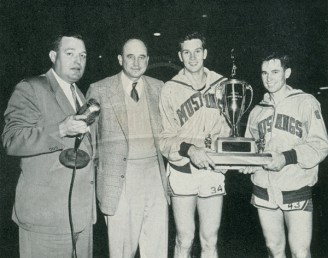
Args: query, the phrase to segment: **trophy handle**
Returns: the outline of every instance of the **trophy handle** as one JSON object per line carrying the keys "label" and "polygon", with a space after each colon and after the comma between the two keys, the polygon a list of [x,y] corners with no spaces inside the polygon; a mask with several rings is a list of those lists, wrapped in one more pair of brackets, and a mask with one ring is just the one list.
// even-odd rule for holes
{"label": "trophy handle", "polygon": [[244,111],[243,114],[247,112],[247,111],[250,107],[253,99],[253,90],[251,86],[252,85],[247,84],[246,87],[246,93],[248,89],[249,92],[250,90],[250,100],[247,107]]}

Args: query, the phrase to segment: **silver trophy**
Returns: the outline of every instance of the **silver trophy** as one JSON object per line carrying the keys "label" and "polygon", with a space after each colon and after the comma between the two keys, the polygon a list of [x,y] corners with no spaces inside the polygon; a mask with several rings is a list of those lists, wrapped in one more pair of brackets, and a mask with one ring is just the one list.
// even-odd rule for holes
{"label": "silver trophy", "polygon": [[231,129],[230,137],[221,137],[215,139],[216,147],[216,153],[209,154],[215,163],[220,166],[224,165],[233,168],[240,166],[251,165],[260,166],[268,163],[272,159],[270,154],[263,153],[265,142],[261,140],[261,146],[258,145],[260,141],[250,138],[241,137],[239,133],[239,127],[241,118],[250,107],[253,99],[253,89],[246,81],[235,79],[237,68],[234,61],[234,48],[231,51],[231,57],[233,65],[232,70],[231,79],[223,82],[216,88],[216,96],[218,100],[218,104]]}
{"label": "silver trophy", "polygon": [[[221,84],[223,88],[222,97],[223,95],[222,104],[222,112],[227,120],[231,128],[231,137],[239,137],[239,125],[241,118],[244,114],[249,108],[252,102],[253,96],[253,91],[251,86],[247,82],[235,79],[231,79],[222,83]],[[248,91],[250,95],[248,99],[248,103],[246,103],[246,97]]]}

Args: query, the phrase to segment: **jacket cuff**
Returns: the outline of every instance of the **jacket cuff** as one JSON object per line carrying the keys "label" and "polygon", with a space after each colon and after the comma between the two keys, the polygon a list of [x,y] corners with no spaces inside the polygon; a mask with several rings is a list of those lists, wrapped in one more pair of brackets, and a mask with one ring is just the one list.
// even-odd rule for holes
{"label": "jacket cuff", "polygon": [[286,161],[286,165],[293,164],[297,164],[297,154],[295,150],[293,149],[291,149],[291,150],[283,152],[282,153],[284,156]]}
{"label": "jacket cuff", "polygon": [[192,145],[192,144],[184,142],[183,141],[180,145],[180,150],[177,152],[181,155],[179,156],[188,157],[188,153],[189,149]]}

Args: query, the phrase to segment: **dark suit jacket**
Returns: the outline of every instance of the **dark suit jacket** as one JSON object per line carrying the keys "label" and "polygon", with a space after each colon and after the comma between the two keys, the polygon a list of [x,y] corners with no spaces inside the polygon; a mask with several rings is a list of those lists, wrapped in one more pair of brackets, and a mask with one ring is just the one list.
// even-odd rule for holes
{"label": "dark suit jacket", "polygon": [[[59,234],[70,232],[68,209],[68,199],[72,170],[63,166],[58,160],[62,149],[74,147],[75,137],[59,137],[59,124],[69,115],[75,114],[75,112],[50,69],[46,74],[26,80],[21,81],[16,87],[9,101],[5,116],[5,126],[2,136],[3,144],[7,154],[21,157],[21,172],[16,190],[15,202],[13,212],[13,220],[22,228],[35,232]],[[72,203],[74,230],[78,232],[95,220],[94,168],[92,160],[87,167],[77,170],[73,192]],[[80,148],[93,155],[89,140],[85,137]],[[85,102],[83,95],[78,89],[80,99]],[[90,130],[95,141],[94,128]]]}
{"label": "dark suit jacket", "polygon": [[[94,98],[101,104],[101,111],[98,122],[97,143],[97,147],[99,158],[99,166],[97,172],[97,198],[99,202],[101,211],[108,215],[114,215],[117,208],[123,185],[125,179],[125,175],[127,167],[128,147],[128,129],[127,112],[125,102],[125,94],[121,80],[121,73],[108,77],[91,85],[86,98]],[[144,84],[144,90],[147,100],[151,125],[157,154],[164,192],[167,193],[167,180],[164,165],[163,158],[159,150],[158,143],[158,137],[162,128],[159,110],[159,95],[163,82],[147,76],[143,76]],[[168,196],[166,195],[168,201]]]}

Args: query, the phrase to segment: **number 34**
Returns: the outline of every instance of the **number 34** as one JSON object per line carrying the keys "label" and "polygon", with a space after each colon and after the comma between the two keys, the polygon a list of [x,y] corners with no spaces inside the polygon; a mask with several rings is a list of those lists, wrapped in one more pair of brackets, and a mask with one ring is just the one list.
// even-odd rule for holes
{"label": "number 34", "polygon": [[219,186],[216,187],[216,186],[211,187],[210,190],[211,188],[211,193],[214,194],[223,192],[223,188],[220,184]]}

